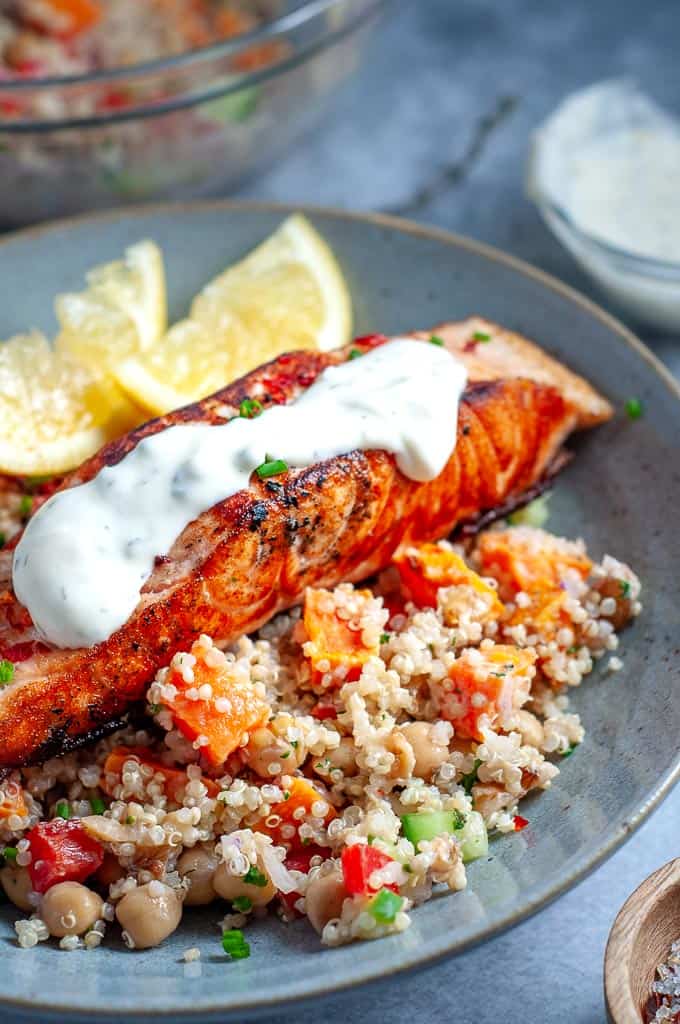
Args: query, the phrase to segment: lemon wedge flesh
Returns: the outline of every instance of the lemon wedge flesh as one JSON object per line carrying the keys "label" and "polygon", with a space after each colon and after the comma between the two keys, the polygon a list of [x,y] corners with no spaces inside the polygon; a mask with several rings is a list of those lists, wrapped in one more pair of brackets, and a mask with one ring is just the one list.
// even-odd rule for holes
{"label": "lemon wedge flesh", "polygon": [[59,474],[77,466],[105,443],[136,425],[141,419],[139,411],[122,393],[111,379],[98,376],[67,354],[54,352],[46,338],[38,332],[17,336],[0,344],[0,471],[13,475],[41,476]]}
{"label": "lemon wedge flesh", "polygon": [[188,319],[176,323],[158,344],[124,359],[112,368],[119,384],[138,405],[157,415],[205,397],[257,366],[286,351],[297,349],[329,350],[349,343],[352,323],[351,302],[347,286],[332,251],[304,216],[297,214],[287,218],[275,232],[240,262],[230,267],[204,287],[193,301]]}
{"label": "lemon wedge flesh", "polygon": [[164,265],[160,249],[152,241],[143,241],[127,248],[124,258],[94,268],[86,275],[87,287],[83,292],[60,294],[54,303],[61,330],[54,345],[59,353],[66,353],[98,372],[111,372],[118,362],[132,354],[150,349],[163,337],[167,326],[167,304]]}

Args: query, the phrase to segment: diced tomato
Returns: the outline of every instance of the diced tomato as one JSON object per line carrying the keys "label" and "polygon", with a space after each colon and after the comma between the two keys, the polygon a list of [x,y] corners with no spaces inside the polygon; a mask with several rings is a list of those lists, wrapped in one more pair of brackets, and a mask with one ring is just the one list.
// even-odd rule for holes
{"label": "diced tomato", "polygon": [[356,844],[344,848],[341,859],[344,882],[349,895],[365,895],[377,892],[380,888],[386,888],[398,893],[398,885],[394,883],[376,886],[370,885],[370,879],[373,873],[393,862],[393,858],[375,847],[365,844]]}
{"label": "diced tomato", "polygon": [[33,889],[39,893],[44,893],[55,884],[67,881],[82,882],[101,867],[104,857],[104,850],[101,844],[87,834],[78,819],[65,820],[58,818],[48,821],[40,822],[27,833],[32,860],[28,867]]}
{"label": "diced tomato", "polygon": [[516,815],[513,819],[514,829],[516,831],[521,831],[529,825],[529,821],[520,815]]}
{"label": "diced tomato", "polygon": [[319,701],[311,710],[311,715],[321,721],[332,719],[337,719],[338,713],[337,708],[331,704],[324,704]]}
{"label": "diced tomato", "polygon": [[372,349],[380,346],[389,340],[386,335],[378,333],[375,333],[357,337],[353,340],[353,345],[364,348]]}
{"label": "diced tomato", "polygon": [[119,110],[128,107],[132,102],[130,93],[124,89],[111,88],[104,93],[99,100],[97,105],[99,110]]}

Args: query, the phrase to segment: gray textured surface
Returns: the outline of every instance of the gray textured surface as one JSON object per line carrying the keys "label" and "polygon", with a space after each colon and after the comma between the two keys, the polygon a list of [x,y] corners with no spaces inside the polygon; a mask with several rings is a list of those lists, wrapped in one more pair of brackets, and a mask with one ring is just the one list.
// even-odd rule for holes
{"label": "gray textured surface", "polygon": [[[387,209],[498,245],[552,273],[599,300],[596,290],[545,228],[522,190],[524,157],[531,128],[570,90],[610,75],[631,74],[659,100],[680,112],[680,77],[677,72],[677,41],[680,30],[680,5],[674,0],[636,4],[614,0],[560,4],[529,0],[416,0],[395,5],[395,15],[372,44],[364,70],[342,94],[331,120],[294,155],[241,192],[250,197],[317,202],[364,209]],[[616,911],[633,888],[651,871],[679,853],[680,791],[676,790],[643,829],[591,878],[536,917],[506,935],[432,970],[378,989],[373,988],[296,1015],[297,1024],[313,1024],[325,1018],[360,1024],[367,1020],[419,1024],[435,1021],[524,1024],[594,1024],[604,1019],[601,976],[605,941]],[[642,330],[643,339],[680,375],[680,339],[655,337]],[[371,955],[364,947],[356,956]]]}

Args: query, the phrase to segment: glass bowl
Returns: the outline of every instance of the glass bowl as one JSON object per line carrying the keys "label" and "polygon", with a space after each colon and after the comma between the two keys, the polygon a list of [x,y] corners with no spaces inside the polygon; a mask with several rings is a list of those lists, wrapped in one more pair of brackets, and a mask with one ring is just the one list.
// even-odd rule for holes
{"label": "glass bowl", "polygon": [[634,253],[609,244],[586,232],[576,224],[561,207],[532,189],[532,197],[548,226],[618,309],[642,326],[652,326],[667,331],[680,331],[680,263],[655,259]]}
{"label": "glass bowl", "polygon": [[176,56],[121,68],[67,77],[0,81],[0,224],[12,226],[76,212],[152,199],[179,199],[225,192],[255,168],[273,160],[319,117],[337,86],[357,69],[363,46],[386,0],[300,0],[284,4],[284,10],[253,32]]}

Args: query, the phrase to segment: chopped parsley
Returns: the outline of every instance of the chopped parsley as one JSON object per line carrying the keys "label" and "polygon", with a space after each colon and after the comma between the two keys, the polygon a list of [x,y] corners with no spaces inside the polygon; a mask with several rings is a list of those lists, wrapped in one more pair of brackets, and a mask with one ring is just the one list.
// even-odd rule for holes
{"label": "chopped parsley", "polygon": [[63,800],[64,801],[58,801],[55,808],[55,816],[67,820],[70,818],[71,814],[69,805],[67,801]]}
{"label": "chopped parsley", "polygon": [[466,821],[466,817],[459,809],[455,809],[451,812],[453,816],[453,826],[456,831],[463,829],[465,825]]}
{"label": "chopped parsley", "polygon": [[33,504],[33,496],[26,494],[21,497],[19,508],[19,514],[24,520],[30,516]]}
{"label": "chopped parsley", "polygon": [[231,929],[223,932],[222,939],[222,947],[224,951],[232,960],[244,959],[250,957],[250,947],[244,938],[242,931],[235,929]]}
{"label": "chopped parsley", "polygon": [[295,749],[297,749],[299,742],[298,740],[290,740],[290,745]]}
{"label": "chopped parsley", "polygon": [[252,909],[253,905],[251,900],[246,896],[238,896],[231,902],[234,909],[241,913],[247,913]]}
{"label": "chopped parsley", "polygon": [[5,846],[2,852],[2,855],[7,863],[16,863],[18,852],[17,848],[12,846]]}
{"label": "chopped parsley", "polygon": [[286,801],[290,799],[291,795],[290,791],[288,790],[284,790],[283,795],[283,800]]}
{"label": "chopped parsley", "polygon": [[91,809],[93,814],[99,815],[103,814],[106,808],[105,802],[100,798],[92,798],[90,802]]}
{"label": "chopped parsley", "polygon": [[629,581],[623,580],[619,580],[621,595],[624,598],[629,598],[631,590],[631,585]]}
{"label": "chopped parsley", "polygon": [[289,749],[288,751],[282,752],[279,755],[281,759],[286,759],[290,756],[291,752]]}
{"label": "chopped parsley", "polygon": [[477,782],[478,770],[482,763],[481,759],[475,759],[472,770],[468,773],[463,775],[461,780],[461,784],[465,792],[470,796],[473,785]]}
{"label": "chopped parsley", "polygon": [[285,472],[289,469],[285,461],[278,459],[273,459],[266,461],[256,468],[256,473],[262,480]]}
{"label": "chopped parsley", "polygon": [[477,342],[484,343],[491,341],[491,335],[488,333],[479,331],[475,331],[473,335],[473,340]]}
{"label": "chopped parsley", "polygon": [[431,335],[429,339],[429,343],[440,347],[444,347],[444,343],[443,339],[435,335]]}
{"label": "chopped parsley", "polygon": [[562,757],[565,758],[570,757],[579,744],[578,743],[574,743],[567,748],[562,754]]}
{"label": "chopped parsley", "polygon": [[348,358],[349,360],[353,360],[362,356],[363,354],[361,350],[357,348],[352,348],[349,353]]}
{"label": "chopped parsley", "polygon": [[634,397],[627,400],[625,404],[625,410],[630,420],[636,420],[642,417],[644,411],[643,404],[640,399]]}
{"label": "chopped parsley", "polygon": [[257,399],[244,399],[239,406],[239,415],[241,418],[252,419],[259,415],[264,410],[262,405]]}
{"label": "chopped parsley", "polygon": [[0,661],[0,685],[4,686],[11,682],[14,676],[15,667],[13,663],[5,658]]}
{"label": "chopped parsley", "polygon": [[387,643],[390,639],[390,634],[384,631],[381,635],[380,639],[380,643],[383,644]]}
{"label": "chopped parsley", "polygon": [[243,881],[247,884],[253,885],[262,888],[266,887],[268,883],[267,877],[255,866],[251,866],[243,877]]}

